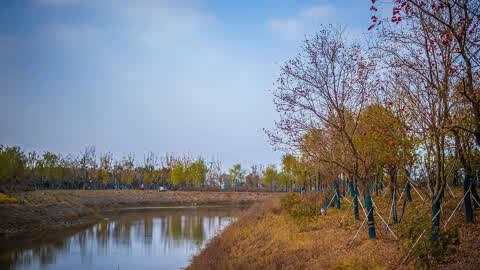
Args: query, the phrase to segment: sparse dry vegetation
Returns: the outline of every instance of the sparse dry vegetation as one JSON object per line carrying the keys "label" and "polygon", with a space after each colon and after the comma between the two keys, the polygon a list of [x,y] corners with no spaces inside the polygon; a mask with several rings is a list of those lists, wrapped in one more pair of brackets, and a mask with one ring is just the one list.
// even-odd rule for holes
{"label": "sparse dry vegetation", "polygon": [[[474,269],[478,265],[480,245],[476,240],[479,236],[479,224],[466,224],[457,216],[465,215],[460,211],[456,213],[457,218],[451,220],[446,231],[441,234],[439,246],[433,247],[428,237],[423,237],[411,253],[406,263],[402,263],[410,248],[423,229],[430,230],[428,202],[424,202],[417,198],[407,205],[407,212],[401,223],[391,225],[392,229],[400,239],[398,242],[376,215],[377,239],[369,239],[365,229],[360,230],[358,237],[351,242],[363,219],[355,221],[352,216],[352,209],[347,200],[342,200],[342,209],[329,208],[326,216],[318,215],[320,206],[314,207],[317,196],[310,194],[303,196],[291,193],[282,198],[254,205],[236,222],[227,227],[220,235],[212,239],[201,253],[194,257],[190,269],[419,269],[427,268],[448,269]],[[389,197],[378,196],[373,198],[382,217],[388,218]],[[450,214],[456,205],[455,199],[449,199],[443,210],[445,214]],[[299,214],[303,207],[305,214]]]}

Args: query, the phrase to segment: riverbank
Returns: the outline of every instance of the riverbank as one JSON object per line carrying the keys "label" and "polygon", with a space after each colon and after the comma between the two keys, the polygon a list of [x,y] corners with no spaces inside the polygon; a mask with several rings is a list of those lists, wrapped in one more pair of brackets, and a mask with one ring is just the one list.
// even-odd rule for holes
{"label": "riverbank", "polygon": [[103,213],[129,207],[142,207],[184,204],[193,204],[197,205],[208,204],[240,204],[264,201],[281,196],[283,193],[253,192],[212,192],[180,191],[168,191],[164,192],[133,190],[97,190],[93,191],[83,190],[43,190],[8,194],[9,198],[16,199],[9,202],[0,203],[0,237],[10,239],[20,235],[24,237],[29,234],[37,236],[46,231],[57,230],[86,225],[99,220],[103,218]]}
{"label": "riverbank", "polygon": [[[429,238],[429,226],[430,212],[428,200],[424,202],[416,197],[413,202],[408,203],[402,223],[390,225],[399,241],[386,228],[376,213],[376,239],[369,239],[367,235],[366,222],[354,240],[353,239],[363,221],[362,210],[359,206],[361,221],[354,220],[349,201],[342,199],[342,209],[329,208],[325,217],[320,215],[307,218],[292,217],[282,206],[279,199],[254,205],[234,223],[230,225],[219,235],[213,238],[199,254],[192,259],[190,270],[215,269],[419,269],[477,269],[480,262],[480,227],[479,223],[468,224],[464,223],[464,214],[461,209],[450,222],[446,232],[442,226],[439,249],[431,249]],[[378,195],[374,200],[382,216],[388,219],[389,199]],[[449,199],[443,207],[442,225],[446,221],[456,205],[455,199]],[[428,228],[425,234],[412,251],[411,247],[424,228]],[[408,253],[408,259],[404,260]],[[324,205],[320,203],[319,208]]]}

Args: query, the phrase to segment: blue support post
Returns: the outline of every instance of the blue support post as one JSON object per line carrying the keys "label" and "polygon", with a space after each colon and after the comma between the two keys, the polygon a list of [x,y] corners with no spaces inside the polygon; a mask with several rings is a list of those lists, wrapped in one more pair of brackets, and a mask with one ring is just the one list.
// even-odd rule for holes
{"label": "blue support post", "polygon": [[440,202],[441,200],[437,201],[439,202],[432,202],[432,219],[433,217],[432,224],[432,229],[431,236],[430,238],[431,242],[435,242],[438,238],[439,229],[440,221],[440,212],[439,214],[440,208]]}
{"label": "blue support post", "polygon": [[471,178],[470,174],[465,174],[464,185],[463,183],[464,197],[465,197],[464,200],[466,215],[466,222],[473,222],[473,213],[471,201],[471,192],[470,188],[471,184]]}
{"label": "blue support post", "polygon": [[336,181],[334,182],[335,196],[334,194],[335,198],[335,204],[337,209],[338,209],[342,208],[340,206],[340,201],[339,196],[340,194],[339,189],[339,185],[338,181]]}
{"label": "blue support post", "polygon": [[376,236],[375,229],[375,225],[373,211],[373,207],[372,202],[371,195],[364,195],[364,199],[366,207],[366,210],[368,214],[367,216],[368,222],[368,234],[369,238],[375,238]]}
{"label": "blue support post", "polygon": [[325,216],[327,214],[328,202],[328,197],[325,197],[324,213]]}
{"label": "blue support post", "polygon": [[397,207],[397,206],[396,189],[394,189],[392,194],[393,204],[393,223],[397,223],[398,222]]}
{"label": "blue support post", "polygon": [[353,198],[355,196],[355,192],[354,188],[353,181],[349,181],[347,177],[347,183],[348,181],[350,194]]}
{"label": "blue support post", "polygon": [[411,188],[408,178],[410,177],[410,173],[408,169],[405,169],[406,171],[407,178],[405,179],[406,181],[406,199],[409,203],[410,202],[412,201],[411,192]]}

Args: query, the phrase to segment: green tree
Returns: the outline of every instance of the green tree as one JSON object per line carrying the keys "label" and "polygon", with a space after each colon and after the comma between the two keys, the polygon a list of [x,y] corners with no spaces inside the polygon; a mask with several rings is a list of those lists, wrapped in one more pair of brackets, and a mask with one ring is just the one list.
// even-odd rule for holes
{"label": "green tree", "polygon": [[279,176],[275,166],[273,165],[269,165],[271,166],[266,167],[264,171],[263,172],[263,182],[267,187],[271,187],[273,189],[274,185],[275,186],[278,181]]}
{"label": "green tree", "polygon": [[99,177],[97,178],[101,179],[103,186],[107,186],[107,185],[109,181],[111,173],[112,175],[112,170],[113,154],[108,152],[100,156],[100,162]]}
{"label": "green tree", "polygon": [[26,167],[27,159],[25,155],[19,147],[6,147],[0,144],[0,183],[5,184],[11,182],[15,187],[18,181],[21,181],[24,177],[26,173]]}
{"label": "green tree", "polygon": [[174,166],[172,170],[170,175],[171,179],[171,183],[176,186],[185,184],[186,182],[186,172],[184,164],[181,162],[177,162]]}
{"label": "green tree", "polygon": [[208,172],[208,169],[203,159],[198,159],[197,161],[193,162],[189,165],[189,168],[190,176],[194,185],[199,186],[203,185],[206,179],[206,176]]}
{"label": "green tree", "polygon": [[293,155],[289,154],[286,154],[282,156],[282,172],[286,179],[285,180],[285,185],[288,192],[288,186],[290,186],[290,190],[292,190],[295,177],[295,173],[298,161],[297,160]]}
{"label": "green tree", "polygon": [[58,182],[60,177],[59,174],[59,169],[60,157],[57,155],[53,153],[47,151],[42,155],[42,159],[40,160],[40,164],[39,168],[40,174],[44,180],[49,186],[54,187]]}
{"label": "green tree", "polygon": [[242,169],[240,164],[235,164],[229,171],[230,182],[236,185],[242,182],[245,176],[245,170]]}

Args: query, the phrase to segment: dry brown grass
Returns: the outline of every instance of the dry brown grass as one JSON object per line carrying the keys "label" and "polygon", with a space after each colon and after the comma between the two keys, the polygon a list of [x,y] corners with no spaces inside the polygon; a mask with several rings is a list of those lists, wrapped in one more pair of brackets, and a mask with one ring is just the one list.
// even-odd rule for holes
{"label": "dry brown grass", "polygon": [[[414,201],[408,204],[406,214],[401,224],[392,224],[392,229],[401,239],[397,241],[382,223],[377,214],[375,214],[377,239],[368,239],[366,223],[354,242],[352,240],[363,219],[356,222],[353,218],[353,212],[347,201],[342,200],[342,209],[328,208],[328,216],[316,216],[301,223],[280,207],[280,199],[254,205],[236,222],[227,227],[222,234],[212,239],[200,253],[193,258],[190,269],[408,269],[427,268],[450,269],[477,269],[480,262],[480,244],[477,240],[480,235],[480,224],[464,224],[464,209],[459,209],[447,227],[449,232],[455,228],[459,229],[458,240],[461,242],[453,246],[447,243],[436,257],[430,255],[422,260],[417,257],[426,252],[433,252],[429,248],[429,229],[427,232],[405,264],[401,262],[420,233],[415,232],[423,229],[423,223],[417,221],[426,220],[426,228],[429,228],[430,208],[428,201],[423,202],[413,193]],[[380,196],[373,198],[383,218],[388,219],[390,201],[386,197]],[[445,222],[456,205],[455,199],[446,198],[441,223]],[[308,199],[322,203],[324,198],[318,198],[313,195]],[[360,217],[364,216],[361,207],[359,207]],[[398,209],[400,217],[402,208],[400,203]],[[406,232],[413,231],[409,239]],[[460,196],[461,189],[454,191]]]}
{"label": "dry brown grass", "polygon": [[[193,259],[190,269],[328,269],[334,267],[338,269],[366,268],[381,267],[381,262],[388,262],[383,257],[390,257],[388,250],[395,250],[393,242],[378,240],[368,240],[363,237],[349,248],[348,243],[353,237],[350,229],[346,230],[341,228],[339,222],[345,209],[329,209],[329,214],[325,217],[320,216],[309,222],[311,226],[309,230],[299,227],[286,212],[281,211],[279,199],[265,203],[255,205],[250,209],[235,223],[227,227],[223,233],[210,241],[202,252]],[[354,258],[362,258],[360,261]],[[380,248],[380,252],[375,249]]]}

